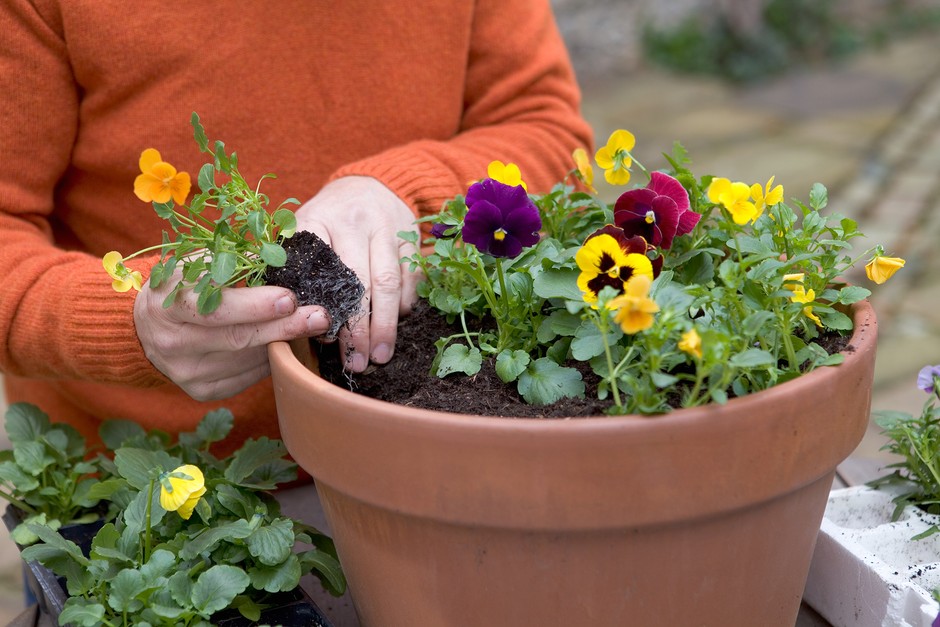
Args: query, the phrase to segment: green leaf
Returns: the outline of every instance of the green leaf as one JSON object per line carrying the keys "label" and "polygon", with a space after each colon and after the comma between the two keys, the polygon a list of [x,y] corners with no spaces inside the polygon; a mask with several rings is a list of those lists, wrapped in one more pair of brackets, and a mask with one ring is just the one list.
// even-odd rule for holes
{"label": "green leaf", "polygon": [[143,576],[139,571],[132,569],[126,569],[119,572],[109,583],[110,592],[107,599],[108,605],[117,612],[135,612],[143,608],[143,602],[136,597],[145,589]]}
{"label": "green leaf", "polygon": [[103,624],[103,619],[105,612],[105,607],[98,602],[80,597],[70,597],[67,600],[59,617],[59,624],[66,625],[72,625],[76,627],[96,627]]}
{"label": "green leaf", "polygon": [[239,484],[248,478],[259,468],[271,462],[286,457],[286,450],[281,440],[271,440],[265,437],[254,440],[247,440],[243,446],[233,455],[230,463],[224,473],[226,479],[235,484]]}
{"label": "green leaf", "polygon": [[842,304],[849,305],[863,300],[867,298],[871,295],[871,291],[865,288],[858,286],[848,286],[843,288],[839,291],[838,302]]}
{"label": "green leaf", "polygon": [[282,267],[286,264],[287,258],[286,252],[282,246],[274,243],[263,242],[259,254],[263,261],[270,266],[277,267]]}
{"label": "green leaf", "polygon": [[27,561],[35,560],[42,563],[51,558],[64,557],[80,566],[87,567],[89,562],[77,544],[64,538],[55,530],[43,524],[24,524],[25,527],[39,538],[44,543],[25,548],[20,555]]}
{"label": "green leaf", "polygon": [[[134,496],[124,511],[123,518],[127,528],[137,533],[142,533],[146,528],[147,502],[147,489],[145,488]],[[167,512],[160,504],[160,489],[159,485],[155,485],[150,506],[150,525],[156,525],[163,519]]]}
{"label": "green leaf", "polygon": [[173,210],[175,205],[172,200],[163,203],[153,202],[152,205],[156,214],[162,219],[167,220],[171,220],[176,218]]}
{"label": "green leaf", "polygon": [[521,350],[509,351],[511,350],[505,350],[500,352],[496,359],[495,366],[496,373],[504,383],[509,383],[517,379],[520,374],[524,372],[530,361],[530,357],[525,351]]}
{"label": "green leaf", "polygon": [[[586,361],[605,352],[605,338],[598,327],[589,320],[584,320],[578,329],[571,344],[572,357],[579,361]],[[617,328],[610,331],[606,337],[607,346],[611,346],[617,343],[622,336],[621,329]]]}
{"label": "green leaf", "polygon": [[128,486],[127,481],[121,478],[111,478],[103,481],[95,481],[89,488],[86,494],[87,498],[95,500],[109,499],[118,491]]}
{"label": "green leaf", "polygon": [[90,559],[98,559],[107,560],[120,563],[133,563],[133,559],[125,554],[117,548],[120,535],[114,524],[109,522],[104,525],[97,533],[92,541],[92,545],[89,554]]}
{"label": "green leaf", "polygon": [[99,435],[106,447],[110,450],[116,450],[122,447],[126,441],[134,439],[143,439],[146,435],[146,431],[137,423],[130,420],[120,419],[111,419],[103,422],[99,428]]}
{"label": "green leaf", "polygon": [[560,298],[577,301],[583,300],[583,294],[576,283],[580,271],[576,269],[553,269],[543,271],[536,276],[534,282],[534,291],[539,297],[547,299],[554,298]]}
{"label": "green leaf", "polygon": [[215,311],[221,303],[222,295],[220,287],[212,285],[207,285],[201,292],[197,300],[197,311],[202,315],[207,315]]}
{"label": "green leaf", "polygon": [[37,440],[50,426],[50,421],[48,415],[36,406],[29,403],[21,402],[10,405],[5,414],[5,426],[8,437],[12,443],[31,441]]}
{"label": "green leaf", "polygon": [[248,213],[247,218],[248,227],[255,239],[262,242],[266,240],[266,224],[267,214],[260,210],[255,210]]}
{"label": "green leaf", "polygon": [[298,555],[303,573],[313,572],[329,592],[335,596],[341,596],[346,590],[346,579],[338,560],[331,554],[316,549],[304,551]]}
{"label": "green leaf", "polygon": [[851,318],[844,314],[838,311],[833,310],[828,312],[820,311],[819,316],[824,326],[830,329],[837,330],[848,331],[852,330],[854,326]]}
{"label": "green leaf", "polygon": [[281,563],[269,566],[259,566],[251,568],[248,572],[253,589],[261,589],[273,593],[293,590],[299,583],[302,574],[300,563],[296,555],[291,554]]}
{"label": "green leaf", "polygon": [[212,163],[206,163],[201,168],[198,175],[198,186],[203,191],[209,191],[216,188],[215,177],[215,169]]}
{"label": "green leaf", "polygon": [[249,577],[242,569],[227,565],[214,565],[199,576],[192,590],[190,597],[193,605],[201,614],[208,616],[228,606],[236,596],[244,591],[250,583]]}
{"label": "green leaf", "polygon": [[239,519],[216,526],[208,528],[186,541],[179,554],[182,559],[191,559],[201,554],[213,551],[222,541],[247,538],[253,531],[247,519]]}
{"label": "green leaf", "polygon": [[234,253],[227,251],[221,251],[216,254],[210,265],[210,270],[213,281],[220,285],[225,285],[233,276],[236,268],[237,258]]}
{"label": "green leaf", "polygon": [[753,368],[768,367],[774,365],[775,360],[772,354],[763,350],[753,348],[732,356],[728,363],[735,368]]}
{"label": "green leaf", "polygon": [[234,423],[234,417],[231,411],[225,408],[220,408],[210,411],[205,415],[197,426],[196,431],[197,436],[205,443],[210,443],[222,441],[229,435]]}
{"label": "green leaf", "polygon": [[139,568],[147,587],[154,587],[162,579],[171,573],[177,565],[177,559],[173,552],[165,549],[155,549],[151,555],[149,560]]}
{"label": "green leaf", "polygon": [[262,526],[255,530],[251,535],[246,538],[246,544],[251,554],[265,564],[271,566],[279,564],[288,558],[292,550],[295,541],[292,523],[289,519],[280,518],[273,521],[268,525]]}
{"label": "green leaf", "polygon": [[199,147],[202,152],[208,152],[208,140],[203,126],[197,113],[193,112],[191,116],[191,124],[194,130],[194,138]]}
{"label": "green leaf", "polygon": [[38,476],[49,466],[55,462],[54,458],[46,452],[46,447],[42,443],[34,441],[24,441],[17,444],[13,450],[14,454],[14,458],[18,466],[28,473],[34,476]]}
{"label": "green leaf", "polygon": [[678,381],[678,377],[662,372],[651,372],[651,380],[656,387],[660,389],[665,389],[670,387]]}
{"label": "green leaf", "polygon": [[260,619],[263,606],[256,603],[248,596],[242,595],[237,595],[230,607],[238,610],[241,615],[253,623],[257,623]]}
{"label": "green leaf", "polygon": [[38,488],[40,484],[38,480],[33,476],[25,472],[12,460],[0,462],[0,481],[6,482],[12,485],[14,489],[14,494],[24,494]]}
{"label": "green leaf", "polygon": [[272,222],[277,227],[279,236],[286,238],[290,238],[296,231],[297,223],[295,213],[287,209],[277,209],[272,215]]}
{"label": "green leaf", "polygon": [[811,206],[818,211],[823,209],[828,203],[828,192],[826,187],[822,184],[817,182],[811,188],[809,196]]}
{"label": "green leaf", "polygon": [[525,401],[531,404],[549,404],[566,397],[576,397],[583,396],[585,387],[580,374],[577,370],[560,366],[550,359],[542,357],[532,362],[526,370],[519,378],[518,389]]}
{"label": "green leaf", "polygon": [[441,378],[454,373],[463,373],[469,376],[478,373],[482,365],[482,356],[480,350],[475,347],[468,347],[462,344],[451,344],[444,351],[438,364],[436,375]]}
{"label": "green leaf", "polygon": [[215,490],[215,496],[222,507],[231,512],[238,517],[247,519],[251,517],[258,501],[257,497],[226,483],[218,484]]}
{"label": "green leaf", "polygon": [[137,448],[122,447],[115,451],[114,461],[120,476],[127,480],[130,485],[138,490],[146,490],[151,480],[157,477],[160,473],[171,471],[180,465],[179,459],[173,457],[164,451],[153,451]]}

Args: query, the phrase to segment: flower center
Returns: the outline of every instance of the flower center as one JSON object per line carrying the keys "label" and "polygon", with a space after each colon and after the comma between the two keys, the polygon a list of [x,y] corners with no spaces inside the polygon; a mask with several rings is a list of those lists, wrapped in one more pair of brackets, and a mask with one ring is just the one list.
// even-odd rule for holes
{"label": "flower center", "polygon": [[648,210],[645,215],[645,221],[647,224],[651,224],[655,223],[655,214],[652,210]]}
{"label": "flower center", "polygon": [[499,227],[493,234],[493,238],[497,241],[502,241],[506,238],[507,231]]}
{"label": "flower center", "polygon": [[620,277],[620,267],[614,266],[606,272],[607,276],[612,279],[616,279]]}

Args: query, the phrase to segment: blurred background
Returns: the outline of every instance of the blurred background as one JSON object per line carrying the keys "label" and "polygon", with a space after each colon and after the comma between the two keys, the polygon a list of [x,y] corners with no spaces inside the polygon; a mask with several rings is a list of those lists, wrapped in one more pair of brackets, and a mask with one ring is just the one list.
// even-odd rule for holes
{"label": "blurred background", "polygon": [[[856,240],[856,255],[875,243],[884,243],[888,254],[905,258],[908,265],[886,284],[871,287],[879,324],[879,344],[872,407],[918,413],[926,397],[914,385],[917,372],[923,365],[940,363],[940,87],[940,0],[551,0],[583,89],[583,111],[595,130],[596,144],[603,144],[612,130],[625,127],[637,137],[635,156],[649,168],[660,167],[677,139],[688,149],[695,171],[763,185],[772,175],[788,197],[806,201],[812,183],[821,182],[830,190],[829,210],[858,220],[867,241]],[[20,558],[5,528],[0,528],[0,624],[8,624],[23,608]],[[852,458],[859,461],[860,475],[889,463],[878,428],[873,425]],[[609,201],[617,195],[600,181],[600,193]],[[847,278],[870,287],[862,272]],[[6,448],[5,434],[0,434],[0,447]]]}

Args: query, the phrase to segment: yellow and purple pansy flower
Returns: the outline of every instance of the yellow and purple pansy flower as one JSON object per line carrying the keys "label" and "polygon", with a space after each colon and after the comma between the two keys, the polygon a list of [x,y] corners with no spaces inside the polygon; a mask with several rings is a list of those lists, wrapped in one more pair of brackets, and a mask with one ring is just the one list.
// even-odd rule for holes
{"label": "yellow and purple pansy flower", "polygon": [[620,294],[625,292],[627,284],[637,276],[647,276],[651,282],[662,263],[661,256],[655,266],[647,255],[649,246],[645,239],[639,236],[627,237],[623,230],[611,225],[607,225],[587,238],[576,254],[575,260],[580,270],[577,282],[585,301],[593,305],[597,300],[599,292],[605,287],[613,287]]}

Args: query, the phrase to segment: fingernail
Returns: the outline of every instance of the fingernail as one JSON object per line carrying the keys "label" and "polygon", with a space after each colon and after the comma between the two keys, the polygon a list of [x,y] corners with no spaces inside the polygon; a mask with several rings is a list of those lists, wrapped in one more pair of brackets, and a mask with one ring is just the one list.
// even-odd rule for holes
{"label": "fingernail", "polygon": [[296,307],[296,302],[291,296],[285,295],[278,299],[275,304],[275,310],[278,315],[287,315],[292,313]]}
{"label": "fingernail", "polygon": [[362,372],[366,368],[368,364],[365,355],[359,353],[355,353],[350,360],[351,370],[354,372]]}
{"label": "fingernail", "polygon": [[372,354],[372,360],[377,363],[384,364],[390,360],[392,353],[391,347],[387,344],[383,343],[376,346]]}
{"label": "fingernail", "polygon": [[321,310],[317,309],[313,309],[307,313],[307,324],[308,332],[315,335],[322,333],[328,329],[329,325],[327,318]]}

